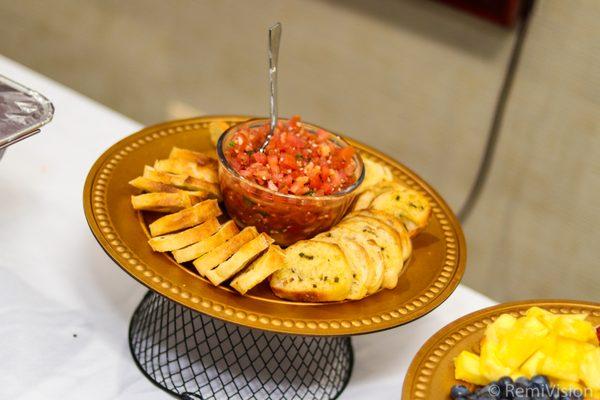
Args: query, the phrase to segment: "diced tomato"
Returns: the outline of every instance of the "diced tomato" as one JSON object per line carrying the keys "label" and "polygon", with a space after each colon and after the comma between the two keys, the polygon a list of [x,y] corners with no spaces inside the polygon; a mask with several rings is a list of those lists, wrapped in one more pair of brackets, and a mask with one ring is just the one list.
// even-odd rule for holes
{"label": "diced tomato", "polygon": [[262,164],[266,164],[267,160],[267,156],[263,153],[257,151],[252,154],[253,159],[257,162]]}
{"label": "diced tomato", "polygon": [[333,141],[330,133],[320,129],[313,133],[306,129],[300,122],[300,117],[294,116],[287,122],[279,121],[274,135],[264,153],[257,151],[269,131],[268,124],[257,127],[242,129],[235,133],[231,140],[225,144],[225,153],[232,167],[242,176],[274,191],[299,195],[325,195],[334,193],[343,189],[355,182],[355,150],[351,147],[341,147]]}

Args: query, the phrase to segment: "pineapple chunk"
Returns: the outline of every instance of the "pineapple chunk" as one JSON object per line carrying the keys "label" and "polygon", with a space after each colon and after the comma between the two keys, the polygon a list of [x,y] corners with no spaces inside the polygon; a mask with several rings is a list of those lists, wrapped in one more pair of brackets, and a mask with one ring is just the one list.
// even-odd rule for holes
{"label": "pineapple chunk", "polygon": [[532,307],[526,311],[526,317],[534,317],[538,319],[549,327],[551,327],[558,316],[550,312],[539,307]]}
{"label": "pineapple chunk", "polygon": [[541,351],[537,351],[522,365],[520,369],[521,373],[521,376],[524,376],[530,379],[534,376],[537,375],[541,365],[546,358],[546,354]]}
{"label": "pineapple chunk", "polygon": [[548,335],[549,329],[535,317],[524,317],[517,320],[513,327],[507,332],[500,342],[498,350],[498,358],[501,362],[512,370],[516,370],[530,357],[543,346],[544,340]]}
{"label": "pineapple chunk", "polygon": [[466,351],[462,351],[455,359],[455,379],[465,381],[477,385],[486,385],[489,381],[480,374],[480,358],[476,354]]}
{"label": "pineapple chunk", "polygon": [[585,383],[587,387],[591,388],[600,392],[600,347],[595,347],[584,354],[581,360],[580,369],[580,374],[581,380]]}
{"label": "pineapple chunk", "polygon": [[494,381],[504,376],[507,376],[511,374],[512,370],[501,363],[497,356],[498,343],[486,337],[483,340],[481,345],[480,366],[481,374],[489,381]]}
{"label": "pineapple chunk", "polygon": [[541,373],[553,378],[560,380],[577,382],[579,379],[579,362],[581,358],[590,348],[586,347],[591,345],[570,339],[560,337],[555,340],[554,351],[547,353],[547,356],[541,364],[539,370]]}
{"label": "pineapple chunk", "polygon": [[559,336],[593,344],[597,344],[598,340],[595,327],[588,321],[575,318],[571,316],[560,316],[554,325],[554,330]]}
{"label": "pineapple chunk", "polygon": [[491,324],[487,326],[485,333],[485,337],[494,342],[498,342],[500,339],[502,337],[513,328],[518,319],[509,314],[502,314]]}

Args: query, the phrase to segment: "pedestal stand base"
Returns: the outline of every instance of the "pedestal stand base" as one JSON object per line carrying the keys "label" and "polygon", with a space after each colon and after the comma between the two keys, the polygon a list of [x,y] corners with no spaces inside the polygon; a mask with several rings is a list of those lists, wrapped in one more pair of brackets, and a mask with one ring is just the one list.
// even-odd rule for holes
{"label": "pedestal stand base", "polygon": [[349,337],[318,337],[277,334],[243,327],[221,321],[184,307],[153,292],[148,292],[132,316],[129,331],[129,338],[131,353],[139,368],[151,381],[164,390],[183,399],[335,399],[340,395],[349,380],[353,365],[353,351]]}

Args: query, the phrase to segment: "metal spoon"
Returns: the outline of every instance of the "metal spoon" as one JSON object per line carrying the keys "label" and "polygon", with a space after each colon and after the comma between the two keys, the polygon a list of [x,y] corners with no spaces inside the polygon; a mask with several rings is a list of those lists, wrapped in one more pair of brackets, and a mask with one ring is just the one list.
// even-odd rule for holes
{"label": "metal spoon", "polygon": [[277,68],[282,26],[279,22],[269,28],[268,38],[269,52],[268,50],[269,64],[270,99],[270,130],[259,150],[259,152],[263,153],[270,142],[273,136],[277,122]]}

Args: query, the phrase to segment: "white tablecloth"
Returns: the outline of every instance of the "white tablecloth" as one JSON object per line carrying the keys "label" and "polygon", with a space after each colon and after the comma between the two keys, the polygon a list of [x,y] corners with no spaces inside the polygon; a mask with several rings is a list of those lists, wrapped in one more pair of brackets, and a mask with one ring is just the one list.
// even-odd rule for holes
{"label": "white tablecloth", "polygon": [[[163,399],[169,397],[143,378],[129,355],[127,337],[129,318],[146,289],[125,274],[104,254],[87,227],[82,207],[82,190],[85,178],[94,160],[111,144],[140,128],[139,124],[55,82],[0,56],[0,73],[44,93],[56,106],[55,120],[37,135],[9,148],[0,164],[0,399]],[[491,300],[461,285],[447,302],[432,313],[409,325],[384,332],[354,338],[355,365],[351,380],[341,399],[370,399],[375,393],[379,399],[398,399],[406,371],[414,354],[434,332],[459,316],[493,304]]]}

